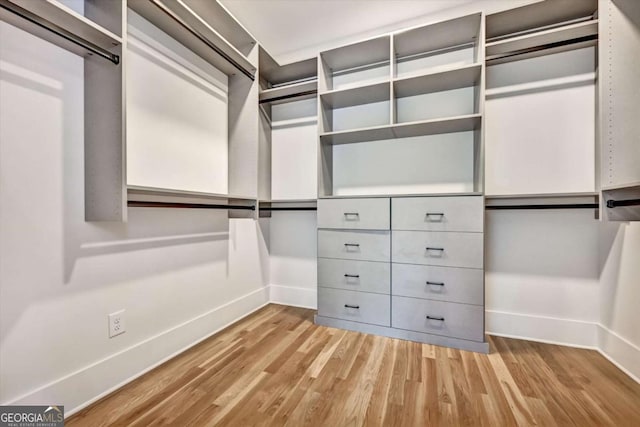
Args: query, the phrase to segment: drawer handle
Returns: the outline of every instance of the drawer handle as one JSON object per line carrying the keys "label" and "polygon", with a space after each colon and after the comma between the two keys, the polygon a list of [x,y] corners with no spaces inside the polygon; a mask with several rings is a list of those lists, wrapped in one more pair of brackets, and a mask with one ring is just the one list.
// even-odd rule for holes
{"label": "drawer handle", "polygon": [[435,251],[444,252],[445,249],[444,248],[432,247],[426,247],[426,250],[429,251]]}
{"label": "drawer handle", "polygon": [[360,307],[359,305],[355,305],[345,304],[344,307],[346,308],[359,309]]}
{"label": "drawer handle", "polygon": [[426,315],[426,319],[431,320],[441,321],[445,321],[445,318],[443,317],[438,317]]}
{"label": "drawer handle", "polygon": [[427,212],[426,215],[427,219],[429,219],[432,217],[438,217],[439,222],[440,221],[444,218],[445,214],[444,213],[432,212]]}
{"label": "drawer handle", "polygon": [[437,286],[445,286],[445,283],[441,282],[436,282],[426,281],[427,286],[428,285]]}
{"label": "drawer handle", "polygon": [[344,277],[349,278],[359,278],[360,276],[360,275],[344,274]]}
{"label": "drawer handle", "polygon": [[361,245],[354,243],[345,243],[344,246],[349,247],[358,247]]}
{"label": "drawer handle", "polygon": [[359,213],[357,212],[344,212],[344,216],[347,217],[354,216],[358,216],[359,218]]}

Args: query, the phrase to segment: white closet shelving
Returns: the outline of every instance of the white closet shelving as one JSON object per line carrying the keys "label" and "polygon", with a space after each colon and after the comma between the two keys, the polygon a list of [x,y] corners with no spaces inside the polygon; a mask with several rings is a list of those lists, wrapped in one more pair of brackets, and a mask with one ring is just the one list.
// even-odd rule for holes
{"label": "white closet shelving", "polygon": [[[320,53],[318,60],[319,165],[318,236],[318,314],[315,319],[319,324],[487,353],[489,347],[484,337],[483,220],[484,216],[482,146],[484,87],[484,28],[482,14],[471,15],[410,29]],[[455,289],[463,280],[464,288]]]}
{"label": "white closet shelving", "polygon": [[600,14],[600,25],[602,37],[599,61],[609,65],[600,69],[600,154],[602,199],[605,219],[616,221],[640,221],[640,127],[638,101],[638,89],[640,85],[640,9],[640,2],[632,0],[605,1]]}
{"label": "white closet shelving", "polygon": [[228,76],[227,107],[227,145],[224,155],[226,159],[227,174],[222,185],[224,191],[205,192],[195,190],[193,186],[178,182],[171,185],[145,186],[142,192],[137,185],[128,185],[128,202],[164,201],[170,203],[185,199],[191,203],[206,204],[255,205],[258,194],[259,121],[258,106],[258,84],[256,76],[258,65],[258,48],[255,40],[218,2],[205,2],[189,0],[174,1],[156,0],[129,0],[128,5],[135,12],[200,58]]}
{"label": "white closet shelving", "polygon": [[485,113],[486,163],[486,197],[505,197],[510,198],[565,195],[569,198],[576,194],[591,194],[597,191],[597,171],[595,166],[596,120],[596,48],[598,41],[598,0],[573,1],[569,0],[541,2],[486,16],[486,61],[487,69]]}
{"label": "white closet shelving", "polygon": [[[383,36],[320,53],[318,61],[319,75],[319,128],[320,158],[319,197],[331,197],[344,195],[449,193],[453,192],[470,193],[482,190],[481,168],[483,76],[484,72],[483,52],[480,48],[481,15],[474,14]],[[415,165],[415,156],[429,156],[430,150],[460,164],[444,173],[450,185],[438,185],[437,164]],[[382,188],[375,183],[379,178],[365,176],[367,170],[377,174],[382,167],[386,169],[384,176],[394,175],[398,178]],[[344,183],[347,169],[358,178],[352,183]],[[340,159],[358,159],[355,163],[346,165]],[[389,162],[381,161],[386,152],[390,152]],[[358,157],[358,152],[367,152],[369,156]],[[422,168],[424,175],[412,173]],[[423,151],[412,151],[409,145]],[[452,175],[452,171],[460,172],[457,177]]]}
{"label": "white closet shelving", "polygon": [[260,49],[260,76],[261,148],[260,167],[261,184],[259,196],[261,217],[269,217],[273,211],[290,210],[315,210],[317,195],[316,171],[317,159],[316,147],[317,129],[317,112],[316,107],[317,85],[317,63],[315,59],[282,65],[278,64],[265,50]]}
{"label": "white closet shelving", "polygon": [[124,178],[125,174],[123,161],[125,145],[124,112],[124,47],[126,43],[126,4],[124,0],[103,1],[87,0],[83,3],[83,14],[55,0],[0,0],[0,19],[12,24],[63,48],[84,57],[85,173],[85,220],[90,221],[122,221],[126,219],[126,194]]}

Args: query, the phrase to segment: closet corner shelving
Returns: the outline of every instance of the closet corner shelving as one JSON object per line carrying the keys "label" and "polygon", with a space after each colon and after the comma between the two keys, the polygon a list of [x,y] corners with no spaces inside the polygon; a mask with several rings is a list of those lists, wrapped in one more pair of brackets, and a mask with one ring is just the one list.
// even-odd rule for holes
{"label": "closet corner shelving", "polygon": [[[260,217],[270,217],[273,211],[315,210],[315,180],[312,191],[305,190],[302,182],[307,181],[301,176],[297,176],[292,179],[301,181],[292,186],[288,183],[292,178],[282,179],[283,170],[299,175],[302,170],[315,176],[316,172],[303,166],[308,160],[309,148],[315,148],[315,125],[317,121],[317,114],[315,110],[318,82],[317,77],[317,63],[316,58],[280,65],[262,46],[259,51],[260,119],[260,148],[259,171],[260,180],[259,193]],[[312,127],[313,140],[309,140],[309,127]],[[291,158],[302,154],[302,158]],[[312,162],[316,159],[314,151]]]}

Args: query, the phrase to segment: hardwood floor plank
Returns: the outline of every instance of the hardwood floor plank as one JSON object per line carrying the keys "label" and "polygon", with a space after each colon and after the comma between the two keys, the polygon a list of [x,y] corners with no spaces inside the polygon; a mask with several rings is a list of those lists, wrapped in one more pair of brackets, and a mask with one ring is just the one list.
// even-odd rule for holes
{"label": "hardwood floor plank", "polygon": [[505,426],[529,425],[548,426],[640,426],[640,386],[597,352],[490,336],[491,354],[485,355],[313,325],[313,311],[294,307],[269,305],[186,351],[66,420],[67,426],[241,426],[456,426],[460,425]]}

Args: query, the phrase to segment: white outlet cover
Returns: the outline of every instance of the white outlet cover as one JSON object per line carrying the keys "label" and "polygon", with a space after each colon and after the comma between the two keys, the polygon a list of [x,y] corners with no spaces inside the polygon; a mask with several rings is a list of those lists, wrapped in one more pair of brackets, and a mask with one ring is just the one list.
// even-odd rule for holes
{"label": "white outlet cover", "polygon": [[113,313],[108,314],[109,326],[109,338],[111,338],[126,332],[125,315],[124,317],[125,311],[124,309]]}

